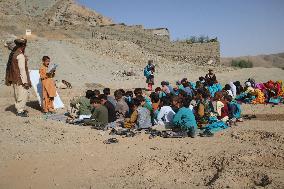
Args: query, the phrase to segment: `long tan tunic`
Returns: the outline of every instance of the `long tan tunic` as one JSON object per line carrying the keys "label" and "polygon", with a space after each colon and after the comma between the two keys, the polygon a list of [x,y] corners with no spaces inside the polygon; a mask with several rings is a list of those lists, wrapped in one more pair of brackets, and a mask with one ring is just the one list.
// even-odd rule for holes
{"label": "long tan tunic", "polygon": [[42,81],[42,85],[43,105],[43,111],[46,112],[50,112],[54,111],[53,101],[55,96],[56,96],[56,90],[55,83],[53,80],[53,78],[55,74],[48,74],[47,71],[48,68],[44,65],[42,65],[39,71],[41,80]]}

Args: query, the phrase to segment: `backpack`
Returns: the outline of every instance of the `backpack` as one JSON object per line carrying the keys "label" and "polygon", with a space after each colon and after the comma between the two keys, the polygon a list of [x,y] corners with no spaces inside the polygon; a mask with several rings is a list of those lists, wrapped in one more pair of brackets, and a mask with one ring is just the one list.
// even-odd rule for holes
{"label": "backpack", "polygon": [[148,68],[148,64],[144,69],[144,76],[148,78],[151,74],[150,70]]}

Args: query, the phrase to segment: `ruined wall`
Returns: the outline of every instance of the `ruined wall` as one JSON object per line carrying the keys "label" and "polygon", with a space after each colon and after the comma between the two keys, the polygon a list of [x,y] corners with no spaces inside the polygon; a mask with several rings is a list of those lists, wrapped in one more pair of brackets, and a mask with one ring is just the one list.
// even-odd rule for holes
{"label": "ruined wall", "polygon": [[122,25],[101,26],[97,26],[92,28],[92,32],[94,33],[94,37],[100,39],[114,40],[125,41],[129,41],[138,45],[144,50],[162,57],[175,61],[179,61],[197,64],[202,65],[207,64],[212,59],[214,63],[219,64],[220,62],[220,47],[219,42],[199,43],[189,44],[185,42],[174,42],[170,41],[168,29],[161,28],[159,29],[144,29],[140,25],[139,27]]}
{"label": "ruined wall", "polygon": [[166,28],[158,28],[154,29],[147,29],[152,32],[153,35],[161,36],[168,37],[166,38],[170,39],[170,34],[168,29]]}

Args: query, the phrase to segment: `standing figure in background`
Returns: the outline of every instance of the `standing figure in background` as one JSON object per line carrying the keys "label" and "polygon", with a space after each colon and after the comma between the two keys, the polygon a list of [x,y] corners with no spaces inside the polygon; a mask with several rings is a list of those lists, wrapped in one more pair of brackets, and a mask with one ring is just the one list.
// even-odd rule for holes
{"label": "standing figure in background", "polygon": [[28,60],[24,53],[25,53],[25,51],[27,40],[22,38],[23,39],[16,39],[14,42],[16,45],[9,55],[9,59],[7,65],[5,82],[7,86],[11,86],[12,85],[14,89],[15,107],[17,111],[17,116],[24,117],[28,117],[28,113],[26,109],[26,104],[28,97],[28,90],[31,86],[31,83],[28,70],[27,62]]}
{"label": "standing figure in background", "polygon": [[209,69],[208,72],[205,77],[205,80],[208,85],[211,86],[215,83],[217,83],[216,75],[214,74],[212,69]]}
{"label": "standing figure in background", "polygon": [[42,61],[42,65],[39,71],[42,84],[42,98],[43,96],[42,105],[43,113],[55,113],[53,102],[54,102],[54,97],[56,97],[56,90],[55,83],[53,80],[53,79],[55,75],[55,69],[54,69],[49,72],[48,73],[48,69],[50,62],[50,58],[47,56],[43,56]]}
{"label": "standing figure in background", "polygon": [[144,75],[146,78],[146,82],[148,85],[148,90],[151,91],[152,91],[152,87],[154,84],[154,79],[155,65],[153,64],[153,60],[149,60],[147,65],[144,69]]}

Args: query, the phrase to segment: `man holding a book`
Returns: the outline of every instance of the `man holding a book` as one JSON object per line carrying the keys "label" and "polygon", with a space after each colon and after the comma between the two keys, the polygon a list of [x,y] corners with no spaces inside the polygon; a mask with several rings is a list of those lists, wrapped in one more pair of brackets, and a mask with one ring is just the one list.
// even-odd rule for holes
{"label": "man holding a book", "polygon": [[56,88],[55,83],[53,79],[55,75],[55,71],[57,66],[56,64],[50,64],[50,58],[47,56],[43,56],[42,61],[42,65],[39,71],[42,84],[42,98],[43,96],[42,105],[42,109],[43,113],[55,113],[54,104],[53,106],[54,97],[56,97]]}

